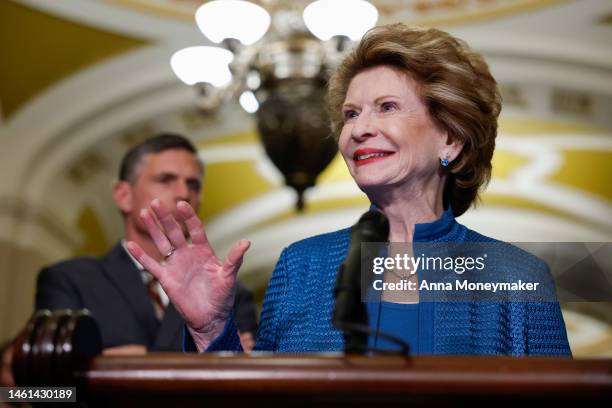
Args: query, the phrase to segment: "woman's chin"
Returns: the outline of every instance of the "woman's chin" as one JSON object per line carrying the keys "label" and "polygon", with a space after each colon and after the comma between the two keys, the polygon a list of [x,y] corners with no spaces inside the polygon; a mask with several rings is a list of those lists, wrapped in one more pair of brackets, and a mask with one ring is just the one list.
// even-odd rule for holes
{"label": "woman's chin", "polygon": [[368,193],[373,192],[384,190],[391,187],[391,183],[386,180],[376,179],[366,179],[364,180],[356,180],[357,185],[364,193]]}
{"label": "woman's chin", "polygon": [[380,185],[381,185],[381,181],[379,180],[368,178],[358,178],[360,179],[355,179],[355,182],[360,189],[362,190],[365,188],[374,188]]}

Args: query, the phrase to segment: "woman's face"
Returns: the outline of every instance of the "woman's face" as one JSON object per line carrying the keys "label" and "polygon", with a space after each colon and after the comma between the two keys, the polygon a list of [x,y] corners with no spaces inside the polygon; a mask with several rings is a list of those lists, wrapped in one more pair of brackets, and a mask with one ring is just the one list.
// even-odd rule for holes
{"label": "woman's face", "polygon": [[450,152],[450,148],[447,144],[447,133],[435,126],[425,106],[420,99],[418,93],[418,83],[409,76],[395,68],[383,65],[370,68],[361,72],[351,80],[343,106],[344,123],[339,139],[339,148],[352,176],[361,189],[367,192],[368,188],[377,187],[402,187],[409,183],[418,183],[412,186],[427,188],[440,172],[440,159]]}

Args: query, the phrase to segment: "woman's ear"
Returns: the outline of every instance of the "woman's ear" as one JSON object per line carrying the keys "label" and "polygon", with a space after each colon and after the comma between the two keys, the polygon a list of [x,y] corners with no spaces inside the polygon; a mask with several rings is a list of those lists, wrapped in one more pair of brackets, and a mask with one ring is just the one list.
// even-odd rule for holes
{"label": "woman's ear", "polygon": [[446,142],[443,153],[442,152],[441,158],[447,158],[449,162],[453,161],[458,157],[462,150],[464,146],[464,141],[460,140],[456,137],[452,137],[451,135],[447,134],[446,138]]}
{"label": "woman's ear", "polygon": [[114,185],[112,194],[115,202],[117,206],[124,215],[132,211],[133,204],[132,201],[132,186],[126,181],[119,181]]}

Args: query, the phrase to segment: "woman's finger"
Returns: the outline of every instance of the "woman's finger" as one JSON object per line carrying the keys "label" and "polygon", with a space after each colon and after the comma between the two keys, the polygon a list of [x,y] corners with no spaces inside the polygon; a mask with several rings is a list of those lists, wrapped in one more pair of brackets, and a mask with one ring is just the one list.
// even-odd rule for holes
{"label": "woman's finger", "polygon": [[164,270],[158,262],[145,253],[143,249],[136,243],[132,241],[127,241],[126,246],[131,255],[148,271],[157,279],[161,282],[163,281]]}
{"label": "woman's finger", "polygon": [[240,240],[231,248],[224,262],[223,267],[223,271],[228,275],[234,274],[238,271],[243,261],[244,255],[249,248],[251,243],[247,240]]}
{"label": "woman's finger", "polygon": [[164,256],[173,252],[174,248],[166,236],[157,223],[151,210],[143,209],[140,213],[140,217],[148,231],[159,253]]}
{"label": "woman's finger", "polygon": [[186,225],[189,235],[193,244],[199,244],[204,245],[208,244],[208,240],[202,223],[198,217],[194,210],[189,203],[183,201],[177,202],[177,212],[180,217],[182,222]]}
{"label": "woman's finger", "polygon": [[181,227],[170,210],[166,208],[160,199],[154,199],[151,203],[151,207],[164,230],[166,236],[174,248],[180,248],[186,246],[186,242],[185,235]]}

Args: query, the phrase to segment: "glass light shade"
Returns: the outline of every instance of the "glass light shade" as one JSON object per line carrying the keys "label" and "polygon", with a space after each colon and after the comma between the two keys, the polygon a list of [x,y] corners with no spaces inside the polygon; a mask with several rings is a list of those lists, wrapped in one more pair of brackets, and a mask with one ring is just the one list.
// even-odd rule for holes
{"label": "glass light shade", "polygon": [[217,0],[208,2],[199,7],[196,13],[196,21],[199,28],[208,39],[215,43],[220,43],[225,39],[232,38],[236,39],[245,45],[250,45],[256,42],[266,33],[271,22],[271,17],[265,9],[253,3],[247,1],[237,0]]}
{"label": "glass light shade", "polygon": [[378,18],[378,12],[375,6],[364,0],[318,0],[308,5],[304,10],[303,15],[304,21],[308,29],[318,38],[325,41],[337,35],[344,35],[355,41],[360,39],[365,33],[369,29],[375,26]]}
{"label": "glass light shade", "polygon": [[180,80],[189,85],[193,85],[197,83],[209,83],[216,87],[221,87],[226,85],[231,81],[232,77],[229,67],[229,63],[233,60],[233,54],[229,51],[225,49],[217,47],[201,46],[195,46],[182,49],[174,53],[170,60],[170,64],[173,71]]}
{"label": "glass light shade", "polygon": [[246,112],[250,113],[254,113],[259,109],[259,104],[253,92],[249,91],[243,92],[239,98],[239,102],[242,107]]}

